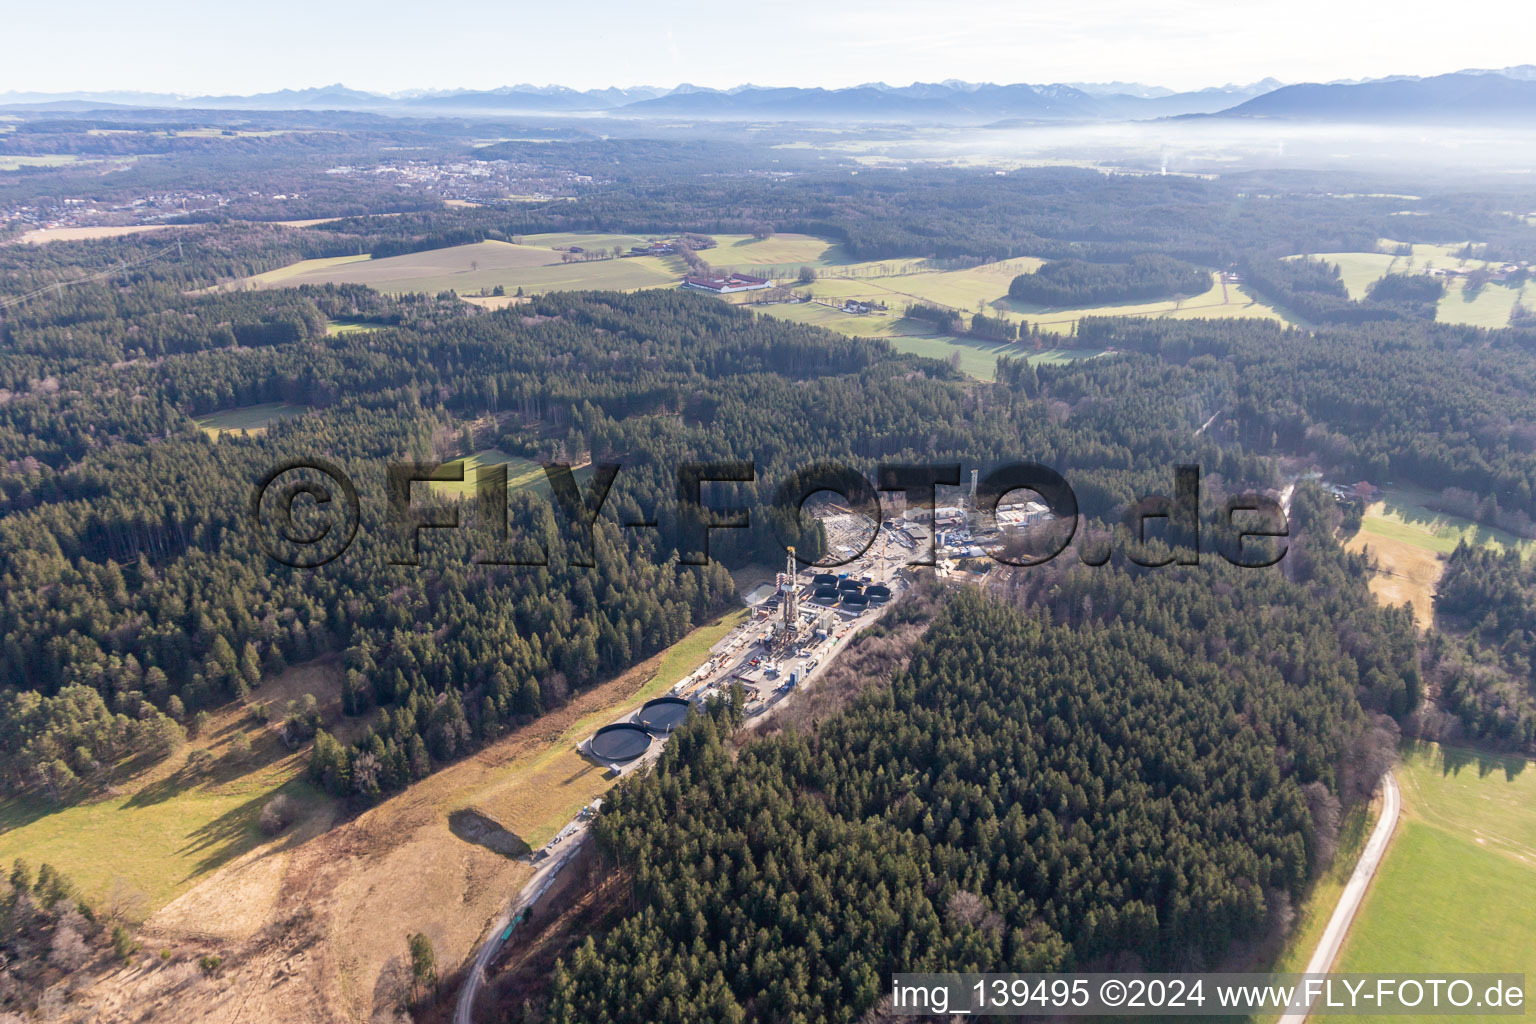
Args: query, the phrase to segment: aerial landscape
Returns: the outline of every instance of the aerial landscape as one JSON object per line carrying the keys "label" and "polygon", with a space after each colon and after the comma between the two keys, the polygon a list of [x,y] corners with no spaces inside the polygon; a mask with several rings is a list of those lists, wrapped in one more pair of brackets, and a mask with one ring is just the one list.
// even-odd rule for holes
{"label": "aerial landscape", "polygon": [[986,0],[964,18],[935,4],[839,2],[805,22],[685,2],[672,11],[479,4],[429,25],[404,6],[276,5],[257,22],[168,0],[169,19],[71,0],[16,14],[0,100],[0,1024],[551,1024],[1215,1017],[1257,1024],[1520,1016],[1536,959],[1536,169],[1536,12],[1501,0],[1474,17],[1382,10],[1362,0],[1263,11],[1196,0],[1158,12],[1115,0],[1093,17]]}

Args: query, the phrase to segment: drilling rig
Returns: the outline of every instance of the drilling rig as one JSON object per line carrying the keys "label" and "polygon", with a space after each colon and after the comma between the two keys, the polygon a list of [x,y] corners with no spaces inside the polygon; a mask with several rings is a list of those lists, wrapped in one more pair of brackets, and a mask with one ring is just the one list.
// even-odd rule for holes
{"label": "drilling rig", "polygon": [[789,547],[785,570],[777,575],[777,587],[780,597],[781,622],[773,638],[771,646],[774,654],[781,654],[793,649],[797,644],[800,625],[799,618],[798,588],[796,582],[795,548]]}

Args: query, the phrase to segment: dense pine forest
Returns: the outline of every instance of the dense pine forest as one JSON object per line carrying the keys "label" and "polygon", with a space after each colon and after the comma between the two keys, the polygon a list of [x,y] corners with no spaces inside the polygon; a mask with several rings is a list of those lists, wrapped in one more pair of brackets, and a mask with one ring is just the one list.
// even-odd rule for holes
{"label": "dense pine forest", "polygon": [[1150,254],[1136,256],[1126,263],[1092,263],[1076,259],[1063,259],[1050,262],[1033,272],[1015,277],[1009,287],[1009,297],[1017,301],[1047,306],[1073,307],[1086,305],[1143,301],[1178,296],[1188,297],[1203,293],[1211,286],[1210,274],[1200,268],[1165,257]]}

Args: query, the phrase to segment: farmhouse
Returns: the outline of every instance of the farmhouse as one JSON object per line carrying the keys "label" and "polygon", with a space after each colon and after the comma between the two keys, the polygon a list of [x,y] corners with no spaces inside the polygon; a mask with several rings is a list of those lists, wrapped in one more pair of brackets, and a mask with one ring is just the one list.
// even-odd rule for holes
{"label": "farmhouse", "polygon": [[683,285],[722,294],[765,289],[771,286],[769,279],[736,273],[725,275],[690,275],[684,278]]}

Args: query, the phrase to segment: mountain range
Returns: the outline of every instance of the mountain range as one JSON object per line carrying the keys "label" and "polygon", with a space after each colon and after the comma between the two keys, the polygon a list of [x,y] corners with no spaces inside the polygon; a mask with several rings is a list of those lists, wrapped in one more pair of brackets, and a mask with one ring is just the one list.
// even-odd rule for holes
{"label": "mountain range", "polygon": [[400,115],[599,115],[611,117],[743,120],[822,120],[968,123],[1138,120],[1189,115],[1343,121],[1495,120],[1536,115],[1536,65],[1493,70],[1475,69],[1431,77],[1398,76],[1364,81],[1284,85],[1272,79],[1179,93],[1138,83],[998,84],[950,81],[896,87],[879,82],[837,89],[745,85],[723,90],[684,84],[671,89],[647,86],[580,91],[562,86],[518,85],[489,90],[417,91],[387,95],[334,85],[240,96],[195,96],[134,92],[66,93],[0,93],[0,106],[83,110],[94,106],[238,110],[348,110]]}

